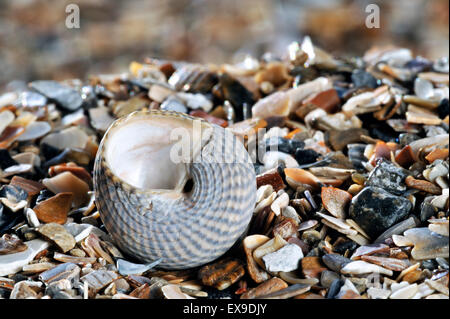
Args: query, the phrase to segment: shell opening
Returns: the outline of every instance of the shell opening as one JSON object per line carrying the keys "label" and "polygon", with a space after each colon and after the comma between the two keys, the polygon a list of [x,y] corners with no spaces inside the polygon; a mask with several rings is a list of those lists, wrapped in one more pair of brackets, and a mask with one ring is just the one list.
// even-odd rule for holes
{"label": "shell opening", "polygon": [[[189,169],[191,161],[202,151],[202,138],[197,138],[193,132],[193,121],[175,118],[164,118],[144,116],[132,116],[112,127],[108,134],[108,138],[105,143],[105,159],[113,174],[129,184],[137,188],[151,190],[170,190],[181,193],[192,187],[192,185],[187,185],[190,178]],[[180,128],[185,129],[183,138],[189,141],[190,154],[188,161],[178,162],[171,157],[171,148],[180,141],[173,138],[172,131]]]}

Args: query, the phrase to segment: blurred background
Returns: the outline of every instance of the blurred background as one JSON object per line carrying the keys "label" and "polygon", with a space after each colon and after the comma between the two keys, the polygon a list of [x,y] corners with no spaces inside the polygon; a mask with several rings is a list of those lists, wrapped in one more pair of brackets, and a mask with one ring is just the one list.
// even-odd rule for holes
{"label": "blurred background", "polygon": [[[277,53],[283,52],[288,44],[309,34],[315,44],[332,53],[346,56],[362,54],[373,45],[393,44],[411,48],[414,52],[432,59],[449,55],[449,0],[363,0],[359,1],[341,0],[147,0],[0,0],[0,92],[35,79],[48,79],[87,78],[90,74],[124,72],[132,60],[142,61],[145,57],[156,57],[181,60],[218,63],[238,61],[246,52],[258,57],[269,51]],[[380,29],[369,29],[365,27],[366,14],[365,9],[370,2],[380,6]],[[71,3],[77,4],[80,9],[80,29],[67,29],[65,23],[67,14],[64,9]]]}

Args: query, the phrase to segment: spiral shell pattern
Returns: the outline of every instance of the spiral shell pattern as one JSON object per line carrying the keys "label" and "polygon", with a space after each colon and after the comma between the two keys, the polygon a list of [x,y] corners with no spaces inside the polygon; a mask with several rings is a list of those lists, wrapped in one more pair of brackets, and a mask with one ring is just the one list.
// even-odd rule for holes
{"label": "spiral shell pattern", "polygon": [[[210,124],[202,120],[202,122],[213,129],[210,139],[202,150],[211,155],[214,160],[199,160],[189,164],[189,176],[193,182],[192,190],[181,197],[171,201],[156,192],[132,186],[115,175],[109,166],[105,154],[105,143],[108,139],[111,128],[118,127],[136,116],[147,116],[151,119],[173,117],[187,121],[200,120],[182,113],[152,110],[147,112],[136,112],[113,123],[104,136],[98,150],[94,168],[94,187],[97,206],[105,226],[115,242],[124,252],[144,262],[149,262],[162,258],[159,267],[167,269],[184,269],[199,266],[214,260],[225,253],[245,231],[252,216],[256,193],[256,182],[254,169],[249,156],[243,145],[228,131],[216,125]],[[224,143],[226,138],[235,141],[231,146]],[[234,160],[229,161],[228,156]]]}

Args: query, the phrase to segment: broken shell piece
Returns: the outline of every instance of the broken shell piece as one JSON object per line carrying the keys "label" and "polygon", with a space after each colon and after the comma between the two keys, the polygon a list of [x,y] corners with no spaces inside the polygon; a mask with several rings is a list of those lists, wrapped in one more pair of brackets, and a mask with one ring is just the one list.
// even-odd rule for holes
{"label": "broken shell piece", "polygon": [[3,110],[5,111],[0,112],[0,137],[7,126],[8,127],[13,121],[14,121],[15,117],[14,113],[8,110]]}
{"label": "broken shell piece", "polygon": [[357,231],[352,229],[351,228],[348,224],[341,220],[334,217],[330,216],[317,212],[318,215],[323,218],[322,222],[328,226],[341,232],[345,234],[352,235],[357,235]]}
{"label": "broken shell piece", "polygon": [[388,276],[392,276],[393,275],[393,271],[384,268],[364,261],[358,260],[359,261],[354,261],[347,264],[341,269],[341,273],[346,274],[357,275],[371,273],[378,273],[383,274]]}
{"label": "broken shell piece", "polygon": [[66,193],[60,193],[46,200],[39,202],[33,209],[37,216],[39,220],[45,223],[57,223],[61,225],[65,223],[67,219],[67,215],[72,204],[73,194],[65,192]]}
{"label": "broken shell piece", "polygon": [[118,259],[116,264],[117,266],[118,272],[122,275],[141,274],[157,266],[162,260],[162,259],[157,260],[151,263],[145,264],[135,264],[123,259]]}
{"label": "broken shell piece", "polygon": [[49,247],[49,243],[40,239],[36,239],[24,243],[28,248],[24,251],[12,254],[4,255],[0,256],[0,276],[5,276],[16,273],[22,270],[22,267],[26,265],[35,258],[37,254]]}
{"label": "broken shell piece", "polygon": [[74,194],[73,202],[76,207],[80,206],[86,203],[88,199],[87,195],[89,188],[88,184],[71,173],[69,172],[64,172],[60,174],[50,178],[45,178],[42,182],[46,187],[54,193],[70,192]]}
{"label": "broken shell piece", "polygon": [[88,135],[81,129],[77,127],[73,126],[56,133],[52,133],[48,135],[43,139],[41,140],[41,144],[46,144],[59,149],[71,148],[84,149],[88,141]]}
{"label": "broken shell piece", "polygon": [[300,295],[310,290],[311,286],[312,285],[300,284],[294,284],[284,289],[265,295],[258,297],[261,299],[287,299],[296,296]]}
{"label": "broken shell piece", "polygon": [[93,233],[92,233],[87,236],[85,240],[83,241],[82,246],[91,257],[100,257],[106,260],[106,261],[111,264],[115,264],[111,256],[106,252],[105,252],[101,246],[99,237]]}
{"label": "broken shell piece", "polygon": [[275,199],[271,205],[271,208],[277,217],[278,216],[280,215],[282,209],[288,206],[289,202],[289,195],[286,193],[284,193],[279,196],[279,197]]}
{"label": "broken shell piece", "polygon": [[413,228],[404,232],[404,236],[409,240],[414,243],[414,247],[411,253],[412,257],[417,260],[430,259],[440,257],[444,258],[448,257],[449,251],[449,244],[448,237],[446,237],[431,231],[427,228]]}
{"label": "broken shell piece", "polygon": [[277,235],[275,235],[275,237],[265,243],[257,248],[253,251],[253,257],[254,259],[258,264],[260,266],[264,269],[265,265],[262,259],[266,254],[272,253],[276,251],[284,246],[288,244],[281,236]]}
{"label": "broken shell piece", "polygon": [[48,223],[38,228],[37,231],[46,238],[47,238],[57,245],[60,250],[65,253],[75,247],[76,243],[72,235],[62,226],[58,224],[54,223]]}
{"label": "broken shell piece", "polygon": [[28,126],[27,125],[24,133],[20,135],[17,139],[17,141],[27,141],[43,137],[45,135],[51,130],[51,126],[46,122],[38,121],[30,123]]}
{"label": "broken shell piece", "polygon": [[444,236],[449,237],[449,220],[447,219],[431,219],[427,221],[430,223],[428,227],[430,231],[431,231]]}
{"label": "broken shell piece", "polygon": [[351,194],[343,190],[337,188],[331,187],[322,187],[321,196],[323,205],[334,217],[342,219],[345,218],[345,211],[346,207],[352,198]]}
{"label": "broken shell piece", "polygon": [[269,237],[262,235],[253,235],[251,236],[247,236],[243,241],[243,245],[246,256],[247,262],[247,268],[248,272],[251,277],[256,283],[260,283],[270,278],[269,274],[268,274],[262,269],[260,267],[255,261],[253,257],[253,251],[260,246],[269,241]]}
{"label": "broken shell piece", "polygon": [[257,205],[254,210],[254,213],[257,213],[261,211],[265,208],[272,204],[275,199],[278,193],[274,192],[260,202]]}
{"label": "broken shell piece", "polygon": [[161,290],[163,294],[166,299],[195,299],[195,298],[190,296],[187,294],[182,292],[182,291],[178,285],[170,284],[162,287]]}
{"label": "broken shell piece", "polygon": [[295,189],[300,185],[302,184],[306,184],[316,188],[320,182],[318,178],[316,176],[309,172],[303,169],[297,168],[285,168],[286,180],[291,187]]}
{"label": "broken shell piece", "polygon": [[268,280],[256,287],[243,294],[240,299],[256,299],[262,296],[287,288],[289,286],[284,281],[276,277],[275,277]]}
{"label": "broken shell piece", "polygon": [[391,299],[410,299],[418,292],[418,288],[417,284],[414,284],[410,285],[408,284],[396,290],[388,297]]}
{"label": "broken shell piece", "polygon": [[392,237],[393,241],[396,246],[401,247],[414,246],[414,243],[407,238],[407,237],[400,235],[393,235]]}
{"label": "broken shell piece", "polygon": [[236,260],[230,260],[225,259],[220,261],[213,264],[202,267],[199,271],[198,276],[201,280],[204,285],[216,287],[219,290],[223,290],[227,288],[231,285],[239,280],[245,273],[243,266],[240,261]]}
{"label": "broken shell piece", "polygon": [[361,260],[376,264],[385,268],[388,269],[395,271],[401,271],[409,267],[410,266],[409,262],[406,261],[401,259],[372,256],[363,255],[362,257],[361,255]]}
{"label": "broken shell piece", "polygon": [[4,255],[16,253],[21,252],[27,249],[27,247],[19,238],[12,236],[8,234],[4,234],[0,239],[0,255]]}
{"label": "broken shell piece", "polygon": [[406,113],[406,118],[409,124],[410,123],[416,124],[435,125],[439,125],[442,121],[437,115],[430,111],[426,109],[418,107],[412,104],[409,104],[408,109]]}

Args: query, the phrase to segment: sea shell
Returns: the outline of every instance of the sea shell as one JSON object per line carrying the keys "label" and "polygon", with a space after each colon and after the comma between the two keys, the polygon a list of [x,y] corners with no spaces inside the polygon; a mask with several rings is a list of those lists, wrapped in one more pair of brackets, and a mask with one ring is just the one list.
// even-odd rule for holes
{"label": "sea shell", "polygon": [[[244,232],[251,218],[256,199],[256,178],[250,158],[243,145],[228,130],[182,113],[152,110],[148,112],[135,112],[114,122],[104,136],[98,151],[94,169],[94,185],[96,201],[102,220],[113,239],[124,252],[147,263],[162,258],[159,267],[169,269],[184,269],[205,264],[224,254]],[[188,136],[190,153],[178,165],[170,157],[176,143],[169,138],[174,129],[182,129]],[[195,125],[201,127],[201,133],[197,135]],[[187,136],[183,135],[182,143]]]}

